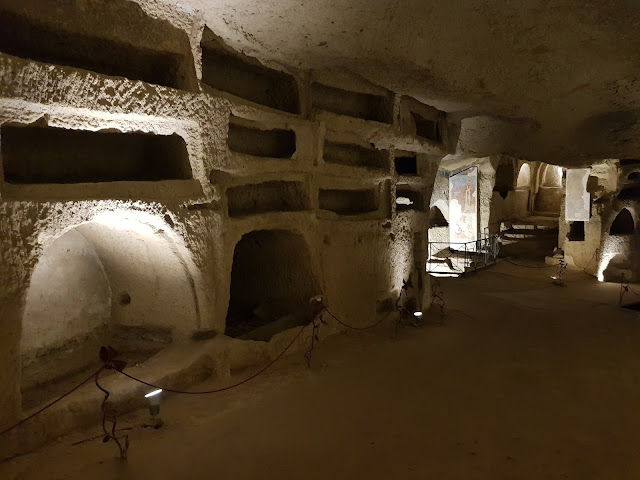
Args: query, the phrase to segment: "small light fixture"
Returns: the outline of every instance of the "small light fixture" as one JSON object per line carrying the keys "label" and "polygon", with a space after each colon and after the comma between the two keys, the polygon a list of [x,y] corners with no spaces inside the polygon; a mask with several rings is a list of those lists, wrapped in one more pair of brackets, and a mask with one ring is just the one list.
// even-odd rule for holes
{"label": "small light fixture", "polygon": [[163,421],[159,418],[162,389],[158,389],[146,394],[145,397],[148,401],[149,405],[149,410],[151,417],[151,424],[150,426],[156,429],[163,425]]}
{"label": "small light fixture", "polygon": [[416,311],[413,313],[414,317],[420,318],[423,315],[421,311]]}

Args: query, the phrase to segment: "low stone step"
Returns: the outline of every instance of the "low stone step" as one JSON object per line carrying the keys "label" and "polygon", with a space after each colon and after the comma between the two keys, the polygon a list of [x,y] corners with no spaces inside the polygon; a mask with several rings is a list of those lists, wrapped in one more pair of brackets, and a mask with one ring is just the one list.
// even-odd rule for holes
{"label": "low stone step", "polygon": [[522,239],[539,239],[544,240],[548,238],[554,238],[558,236],[558,230],[537,230],[515,229],[510,229],[501,233],[501,238]]}
{"label": "low stone step", "polygon": [[513,222],[511,228],[515,229],[528,230],[536,230],[543,231],[554,230],[558,230],[558,223],[552,224],[554,223],[548,224],[537,224],[539,223],[534,224],[518,222]]}

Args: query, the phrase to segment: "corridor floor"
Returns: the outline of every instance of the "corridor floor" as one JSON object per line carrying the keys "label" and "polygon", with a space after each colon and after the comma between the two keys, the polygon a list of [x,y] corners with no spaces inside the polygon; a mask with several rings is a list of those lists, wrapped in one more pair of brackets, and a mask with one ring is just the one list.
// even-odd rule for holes
{"label": "corridor floor", "polygon": [[[328,338],[315,349],[312,368],[308,369],[301,352],[289,356],[267,373],[240,388],[213,396],[166,396],[161,410],[165,425],[157,430],[138,428],[129,431],[131,443],[128,461],[118,460],[115,445],[98,440],[71,445],[99,433],[97,428],[71,435],[33,453],[0,464],[0,479],[17,479],[371,479],[638,479],[640,474],[640,313],[618,308],[619,285],[600,283],[581,273],[567,272],[565,286],[552,285],[553,268],[527,269],[503,262],[468,278],[441,279],[446,315],[443,324],[434,321],[420,328],[407,326],[393,339],[391,322],[365,333],[354,332]],[[137,426],[146,418],[143,411],[120,420],[120,426]],[[628,293],[624,302],[640,301]]]}

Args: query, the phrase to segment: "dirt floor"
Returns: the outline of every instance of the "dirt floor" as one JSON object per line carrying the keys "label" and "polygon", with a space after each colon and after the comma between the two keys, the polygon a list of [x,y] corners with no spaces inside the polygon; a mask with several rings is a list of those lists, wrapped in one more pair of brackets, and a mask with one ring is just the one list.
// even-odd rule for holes
{"label": "dirt floor", "polygon": [[[565,287],[554,286],[549,277],[555,269],[525,269],[504,262],[468,278],[441,279],[447,315],[444,324],[403,328],[394,339],[391,321],[371,332],[345,334],[326,339],[315,351],[312,368],[307,369],[301,352],[288,357],[266,374],[240,388],[212,396],[166,396],[161,411],[166,424],[159,430],[136,428],[130,431],[131,445],[127,462],[117,459],[115,446],[95,440],[72,446],[74,442],[99,434],[98,428],[59,439],[55,444],[0,465],[1,479],[143,479],[239,478],[284,479],[426,478],[443,479],[640,479],[637,447],[640,443],[640,313],[618,308],[619,285],[600,283],[581,273],[567,273]],[[144,411],[120,420],[121,426],[136,426],[145,420]],[[210,382],[193,388],[204,388],[216,383]],[[640,300],[629,294],[624,301]]]}

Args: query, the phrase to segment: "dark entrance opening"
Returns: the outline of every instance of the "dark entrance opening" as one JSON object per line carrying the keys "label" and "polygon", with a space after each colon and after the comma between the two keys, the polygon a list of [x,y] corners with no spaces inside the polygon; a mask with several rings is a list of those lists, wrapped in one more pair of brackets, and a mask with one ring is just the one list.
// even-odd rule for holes
{"label": "dark entrance opening", "polygon": [[635,228],[633,219],[631,214],[628,209],[624,208],[618,213],[616,217],[612,223],[610,230],[610,235],[630,235],[634,233]]}
{"label": "dark entrance opening", "polygon": [[309,323],[319,310],[319,303],[309,301],[314,296],[320,293],[318,284],[313,274],[310,255],[307,244],[302,236],[293,232],[282,230],[259,230],[245,234],[235,247],[231,276],[230,299],[226,322],[226,335],[246,339],[267,341],[275,334],[286,329]]}

